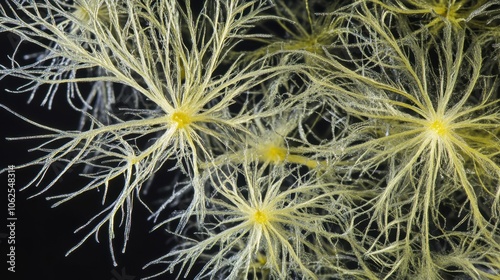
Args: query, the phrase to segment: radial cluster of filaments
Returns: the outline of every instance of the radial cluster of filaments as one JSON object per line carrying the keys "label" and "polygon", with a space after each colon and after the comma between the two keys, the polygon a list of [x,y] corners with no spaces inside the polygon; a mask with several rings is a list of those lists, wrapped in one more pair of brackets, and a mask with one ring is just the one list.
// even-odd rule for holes
{"label": "radial cluster of filaments", "polygon": [[[142,207],[151,214],[143,219],[154,222],[153,230],[166,232],[171,245],[158,241],[166,252],[144,262],[145,279],[168,277],[203,279],[496,279],[500,276],[500,75],[500,0],[359,0],[353,1],[299,0],[208,1],[170,0],[34,0],[0,3],[0,33],[18,36],[22,43],[13,50],[10,63],[0,66],[0,79],[16,79],[25,81],[21,86],[7,89],[3,94],[26,94],[26,100],[46,106],[48,114],[62,110],[75,110],[80,118],[73,130],[63,130],[0,105],[3,110],[42,130],[42,134],[7,138],[18,141],[35,139],[41,143],[29,149],[38,156],[16,167],[38,170],[35,176],[22,189],[31,193],[31,186],[41,186],[32,196],[61,192],[47,197],[57,206],[94,191],[103,195],[101,209],[81,209],[89,215],[89,222],[76,230],[82,240],[69,249],[68,255],[106,230],[113,265],[118,265],[126,248],[133,225],[134,208]],[[79,176],[77,187],[64,192],[60,181],[71,176]],[[23,44],[36,45],[39,51],[27,54]],[[62,167],[56,175],[50,171],[55,164]],[[115,238],[119,232],[124,233],[119,242]]]}

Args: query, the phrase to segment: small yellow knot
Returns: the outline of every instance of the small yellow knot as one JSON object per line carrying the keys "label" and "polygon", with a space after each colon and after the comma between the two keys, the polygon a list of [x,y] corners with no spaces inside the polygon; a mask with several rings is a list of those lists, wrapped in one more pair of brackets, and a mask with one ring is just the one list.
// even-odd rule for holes
{"label": "small yellow knot", "polygon": [[268,216],[266,214],[259,210],[258,210],[254,213],[253,217],[253,221],[260,224],[266,224],[269,220]]}
{"label": "small yellow knot", "polygon": [[451,21],[455,21],[459,19],[457,17],[458,15],[458,10],[460,9],[460,5],[456,4],[453,4],[448,6],[448,3],[444,3],[434,7],[433,8],[434,13],[445,18],[446,18]]}
{"label": "small yellow knot", "polygon": [[171,120],[175,123],[177,124],[177,128],[184,128],[189,125],[192,121],[190,117],[190,116],[183,112],[177,111],[179,112],[174,112],[171,117]]}
{"label": "small yellow knot", "polygon": [[447,134],[448,130],[445,123],[442,122],[444,121],[439,120],[435,120],[430,124],[429,129],[431,130],[437,135],[441,137]]}
{"label": "small yellow knot", "polygon": [[442,7],[443,6],[439,7],[434,7],[433,9],[435,13],[441,16],[446,17],[447,17],[448,9],[447,7]]}
{"label": "small yellow knot", "polygon": [[134,165],[140,162],[140,158],[136,156],[130,156],[129,159],[129,163],[132,165]]}
{"label": "small yellow knot", "polygon": [[260,254],[257,256],[257,260],[260,265],[263,266],[267,263],[267,258],[264,256]]}
{"label": "small yellow knot", "polygon": [[261,158],[266,161],[277,162],[281,162],[285,160],[287,153],[286,149],[275,145],[271,145],[264,147],[261,151]]}

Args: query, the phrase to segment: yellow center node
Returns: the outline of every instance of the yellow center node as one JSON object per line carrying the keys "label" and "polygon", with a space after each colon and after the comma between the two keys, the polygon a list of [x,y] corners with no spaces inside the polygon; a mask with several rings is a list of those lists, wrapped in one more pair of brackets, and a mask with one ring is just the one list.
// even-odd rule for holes
{"label": "yellow center node", "polygon": [[453,21],[456,20],[457,14],[457,12],[459,8],[459,6],[455,5],[450,5],[452,6],[448,7],[448,3],[443,3],[439,5],[441,6],[435,6],[433,9],[434,12],[439,15]]}
{"label": "yellow center node", "polygon": [[254,222],[261,224],[265,224],[270,221],[269,220],[268,216],[266,214],[259,210],[258,210],[254,213],[253,218]]}
{"label": "yellow center node", "polygon": [[434,7],[433,9],[435,13],[444,17],[448,16],[447,15],[448,9],[445,7]]}
{"label": "yellow center node", "polygon": [[177,124],[177,128],[184,128],[189,125],[192,121],[190,117],[190,116],[183,112],[181,112],[177,111],[179,112],[174,112],[171,117],[171,120],[175,123]]}
{"label": "yellow center node", "polygon": [[437,135],[441,137],[447,134],[448,130],[445,123],[442,122],[444,121],[439,120],[435,120],[430,124],[429,129],[431,130]]}
{"label": "yellow center node", "polygon": [[272,145],[270,145],[262,149],[261,156],[264,160],[269,161],[276,162],[280,162],[285,160],[287,152],[286,149],[278,146]]}
{"label": "yellow center node", "polygon": [[257,260],[259,264],[263,266],[267,263],[267,259],[266,257],[261,255],[260,253],[257,257]]}
{"label": "yellow center node", "polygon": [[138,157],[134,156],[130,156],[129,159],[130,164],[133,165],[138,164],[136,163],[140,162],[140,159]]}

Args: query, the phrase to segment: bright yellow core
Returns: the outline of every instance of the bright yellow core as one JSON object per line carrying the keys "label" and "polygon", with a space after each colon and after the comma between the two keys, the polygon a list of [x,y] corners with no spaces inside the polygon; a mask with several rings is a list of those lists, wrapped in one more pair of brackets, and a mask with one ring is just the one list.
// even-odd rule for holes
{"label": "bright yellow core", "polygon": [[446,0],[445,3],[439,3],[437,7],[436,5],[433,9],[435,13],[450,20],[455,20],[457,16],[457,12],[460,6],[458,5],[451,5],[449,8]]}
{"label": "bright yellow core", "polygon": [[260,154],[261,158],[266,161],[276,162],[280,162],[285,160],[287,152],[285,148],[274,145],[271,144],[266,146],[261,149]]}
{"label": "bright yellow core", "polygon": [[253,221],[260,224],[265,224],[269,222],[269,219],[267,215],[266,214],[259,210],[257,210],[253,215]]}
{"label": "bright yellow core", "polygon": [[267,258],[264,256],[260,254],[257,256],[257,260],[260,265],[264,266],[267,262]]}
{"label": "bright yellow core", "polygon": [[439,120],[435,120],[430,124],[429,129],[431,130],[437,135],[441,137],[447,134],[448,130],[445,123],[442,122],[444,121]]}
{"label": "bright yellow core", "polygon": [[177,124],[177,128],[184,128],[189,125],[192,121],[191,117],[187,114],[183,112],[177,111],[179,112],[174,112],[171,117],[171,120],[175,123]]}
{"label": "bright yellow core", "polygon": [[139,161],[140,163],[140,161],[139,157],[135,156],[130,156],[129,159],[130,164],[134,165],[138,163]]}

